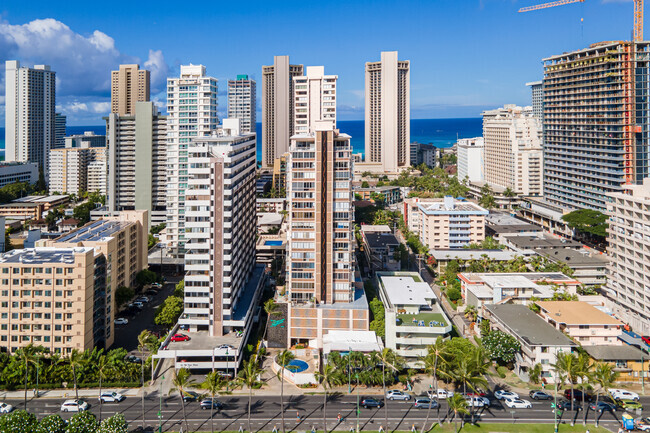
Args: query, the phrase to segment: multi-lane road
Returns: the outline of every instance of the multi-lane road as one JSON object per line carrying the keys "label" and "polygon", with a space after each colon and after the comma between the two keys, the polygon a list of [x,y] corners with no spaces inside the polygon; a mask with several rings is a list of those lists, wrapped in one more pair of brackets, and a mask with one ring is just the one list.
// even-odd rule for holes
{"label": "multi-lane road", "polygon": [[[419,430],[425,419],[427,410],[414,408],[412,399],[410,402],[388,401],[388,428],[385,424],[385,409],[361,409],[357,419],[361,430],[379,430],[380,425],[387,429],[410,430],[414,424]],[[322,430],[323,416],[323,396],[319,395],[285,396],[285,423],[287,430],[298,431]],[[549,402],[532,402],[532,409],[509,409],[495,399],[489,408],[478,409],[477,419],[481,422],[554,423],[554,416]],[[155,394],[145,398],[145,426],[157,429],[161,421],[165,432],[179,431],[184,417],[179,396],[165,396],[161,399]],[[223,396],[218,399],[224,404],[223,409],[214,412],[215,430],[248,430],[247,417],[248,398],[244,396]],[[331,395],[328,400],[326,417],[329,429],[348,431],[357,426],[356,395]],[[271,431],[275,427],[281,430],[280,396],[252,396],[251,426],[253,430]],[[130,397],[119,403],[107,403],[102,406],[103,418],[118,413],[123,413],[132,428],[142,425],[142,406],[140,397]],[[198,402],[186,403],[186,417],[191,430],[210,431],[210,411],[201,409]],[[40,417],[53,413],[59,413],[62,400],[42,398],[28,401],[28,410]],[[600,419],[600,424],[615,431],[621,415],[620,411],[614,414],[605,412]],[[88,401],[94,414],[99,415],[99,402]],[[7,400],[17,408],[23,408],[23,400]],[[570,424],[571,412],[565,411],[561,421]],[[447,417],[447,404],[443,402],[440,412],[442,418]],[[437,420],[437,411],[431,409],[430,422]],[[585,413],[579,411],[576,423],[581,424]],[[588,422],[593,424],[594,412],[588,411]],[[345,419],[338,423],[338,413]],[[66,419],[72,414],[61,414]],[[645,403],[650,405],[650,399],[644,399]]]}

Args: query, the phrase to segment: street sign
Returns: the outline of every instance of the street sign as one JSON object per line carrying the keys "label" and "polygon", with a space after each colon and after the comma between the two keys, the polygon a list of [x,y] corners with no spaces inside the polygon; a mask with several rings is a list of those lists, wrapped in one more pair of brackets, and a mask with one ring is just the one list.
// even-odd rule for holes
{"label": "street sign", "polygon": [[551,408],[556,408],[556,404],[555,403],[551,403]]}

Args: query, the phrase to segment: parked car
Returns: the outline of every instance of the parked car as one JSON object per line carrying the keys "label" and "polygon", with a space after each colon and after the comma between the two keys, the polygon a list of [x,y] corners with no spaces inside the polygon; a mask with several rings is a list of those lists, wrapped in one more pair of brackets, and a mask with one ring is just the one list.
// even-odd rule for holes
{"label": "parked car", "polygon": [[465,398],[468,407],[481,408],[485,406],[485,404],[481,397],[467,397]]}
{"label": "parked car", "polygon": [[498,390],[494,392],[495,397],[499,400],[501,400],[507,398],[512,399],[516,399],[520,397],[517,393],[503,390]]}
{"label": "parked car", "polygon": [[150,302],[150,298],[146,296],[141,296],[135,299],[136,302],[146,303]]}
{"label": "parked car", "polygon": [[467,397],[480,399],[478,400],[482,401],[485,406],[490,406],[491,403],[489,399],[480,393],[479,394],[475,393],[467,393],[466,396]]}
{"label": "parked car", "polygon": [[611,396],[614,400],[622,400],[624,399],[629,400],[633,400],[637,401],[639,400],[639,396],[636,392],[630,391],[623,389],[610,389],[608,390]]}
{"label": "parked car", "polygon": [[616,400],[617,404],[622,408],[627,411],[631,411],[639,409],[642,410],[643,408],[642,404],[634,400]]}
{"label": "parked car", "polygon": [[135,307],[140,309],[140,310],[144,308],[144,303],[140,301],[135,301],[131,304]]}
{"label": "parked car", "polygon": [[175,334],[171,337],[171,341],[174,342],[190,341],[190,337],[184,334]]}
{"label": "parked car", "polygon": [[143,303],[133,302],[128,304],[127,305],[127,309],[132,310],[138,312],[143,309]]}
{"label": "parked car", "polygon": [[125,358],[125,361],[132,363],[138,363],[138,364],[142,363],[142,359],[134,355],[130,355]]}
{"label": "parked car", "polygon": [[85,401],[72,399],[70,400],[66,400],[61,406],[61,412],[79,412],[87,410],[89,406]]}
{"label": "parked car", "polygon": [[152,288],[145,291],[145,294],[149,296],[153,296],[157,295],[158,291]]}
{"label": "parked car", "polygon": [[635,428],[638,430],[648,432],[650,431],[650,418],[646,417],[647,418],[640,418],[635,420]]}
{"label": "parked car", "polygon": [[408,394],[398,390],[389,390],[386,395],[386,398],[390,400],[402,400],[406,401],[410,400],[411,396]]}
{"label": "parked car", "polygon": [[590,410],[595,411],[609,411],[613,412],[617,409],[616,405],[615,405],[611,403],[601,401],[596,404],[597,403],[591,403],[589,406]]}
{"label": "parked car", "polygon": [[229,349],[233,349],[235,348],[231,345],[227,344],[223,344],[219,346],[218,345],[218,349],[223,349],[221,350]]}
{"label": "parked car", "polygon": [[155,282],[156,283],[152,283],[151,286],[157,288],[162,288],[162,284]]}
{"label": "parked car", "polygon": [[361,401],[361,406],[367,409],[368,408],[380,408],[384,405],[383,401],[377,400],[373,398],[366,398]]}
{"label": "parked car", "polygon": [[199,394],[193,391],[185,391],[183,394],[183,401],[186,403],[193,402],[198,400],[200,396]]}
{"label": "parked car", "polygon": [[435,400],[427,398],[417,398],[414,403],[414,407],[420,409],[435,409],[439,407],[439,403]]}
{"label": "parked car", "polygon": [[105,403],[114,402],[120,402],[124,400],[125,398],[124,396],[116,392],[112,392],[108,391],[106,392],[101,392],[103,393],[99,396],[99,400]]}
{"label": "parked car", "polygon": [[114,320],[114,324],[117,325],[125,325],[129,323],[128,319],[124,318],[118,318]]}
{"label": "parked car", "polygon": [[436,393],[435,389],[434,391],[428,391],[427,394],[429,398],[446,399],[450,398],[454,395],[454,391],[448,391],[444,389],[438,389]]}
{"label": "parked car", "polygon": [[553,396],[543,391],[538,390],[534,390],[529,392],[529,397],[533,399],[534,400],[550,400],[554,398]]}
{"label": "parked car", "polygon": [[6,403],[0,402],[0,414],[6,414],[11,412],[14,408],[12,405]]}
{"label": "parked car", "polygon": [[[571,400],[571,396],[573,391],[573,398],[577,401],[582,401],[583,399],[583,392],[580,390],[572,389],[574,390],[568,389],[567,388],[564,392],[564,397],[569,400]],[[584,394],[584,399],[585,401],[589,401],[592,399],[592,395],[588,392]]]}
{"label": "parked car", "polygon": [[504,403],[507,407],[512,408],[532,408],[532,404],[530,401],[521,399],[504,399]]}
{"label": "parked car", "polygon": [[222,409],[223,405],[223,404],[216,399],[212,400],[213,399],[209,397],[204,399],[203,399],[200,404],[201,409],[205,410],[210,409],[218,409],[216,410]]}

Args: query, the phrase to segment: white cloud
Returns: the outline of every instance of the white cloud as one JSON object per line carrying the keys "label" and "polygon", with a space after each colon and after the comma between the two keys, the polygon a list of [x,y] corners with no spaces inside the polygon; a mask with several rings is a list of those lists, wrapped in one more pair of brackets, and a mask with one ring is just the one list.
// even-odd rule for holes
{"label": "white cloud", "polygon": [[167,77],[170,69],[164,58],[163,54],[161,50],[149,50],[149,55],[148,60],[144,63],[144,67],[150,71],[151,90],[151,94],[159,93],[165,89]]}

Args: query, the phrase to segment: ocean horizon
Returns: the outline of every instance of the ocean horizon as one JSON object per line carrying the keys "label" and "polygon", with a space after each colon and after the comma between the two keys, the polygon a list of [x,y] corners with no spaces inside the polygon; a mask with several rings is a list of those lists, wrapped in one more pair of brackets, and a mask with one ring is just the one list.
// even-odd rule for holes
{"label": "ocean horizon", "polygon": [[[469,138],[482,136],[482,118],[451,118],[449,119],[411,119],[411,142],[416,142],[424,144],[431,144],[440,148],[445,148],[453,146],[459,138]],[[338,121],[337,126],[340,131],[351,136],[351,143],[354,153],[360,153],[365,154],[365,120],[354,120],[352,121]],[[91,125],[89,126],[67,126],[65,135],[81,134],[85,131],[92,131],[98,134],[105,135],[105,125]],[[261,123],[257,123],[256,127],[258,139],[257,148],[257,159],[261,160],[262,153],[261,138],[262,131]],[[0,128],[0,154],[4,161],[5,135],[5,128]]]}

